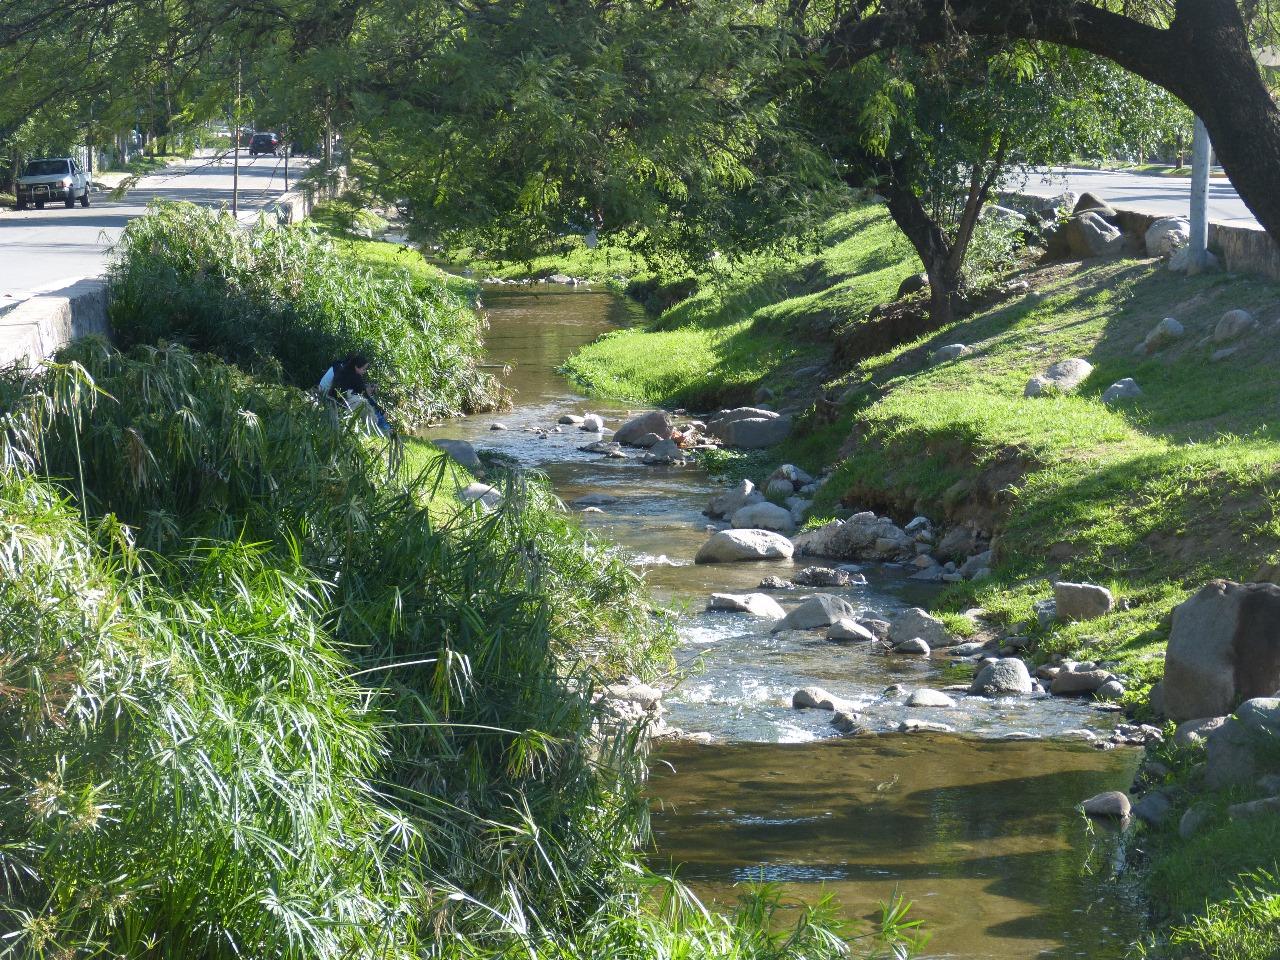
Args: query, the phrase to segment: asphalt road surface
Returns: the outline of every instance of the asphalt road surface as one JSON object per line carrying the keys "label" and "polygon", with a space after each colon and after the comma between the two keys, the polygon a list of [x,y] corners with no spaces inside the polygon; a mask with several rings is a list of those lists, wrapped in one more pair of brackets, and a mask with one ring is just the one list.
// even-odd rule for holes
{"label": "asphalt road surface", "polygon": [[[1025,185],[1007,184],[1006,188],[1036,195],[1051,196],[1069,189],[1078,194],[1090,192],[1115,206],[1163,216],[1189,216],[1190,178],[1068,168],[1053,168],[1047,171],[1032,173],[1027,177]],[[1210,178],[1208,193],[1208,214],[1210,222],[1231,226],[1260,228],[1257,222],[1226,178]]]}
{"label": "asphalt road surface", "polygon": [[[91,194],[91,207],[66,209],[61,203],[38,210],[0,210],[0,312],[8,305],[39,292],[59,289],[79,278],[101,274],[106,270],[109,246],[116,241],[130,219],[145,214],[148,203],[154,199],[190,201],[204,206],[231,208],[233,185],[233,161],[198,157],[147,176],[120,201],[110,201],[106,192]],[[246,223],[256,220],[261,210],[284,192],[283,160],[266,156],[251,159],[242,154],[240,165],[239,218]],[[304,171],[309,162],[303,158],[290,158],[290,184]]]}

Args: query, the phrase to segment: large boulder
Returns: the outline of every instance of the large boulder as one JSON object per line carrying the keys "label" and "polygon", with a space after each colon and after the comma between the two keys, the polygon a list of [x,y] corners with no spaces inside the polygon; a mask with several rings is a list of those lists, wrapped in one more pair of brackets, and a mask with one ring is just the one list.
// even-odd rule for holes
{"label": "large boulder", "polygon": [[856,620],[851,618],[841,618],[833,623],[826,634],[826,638],[831,641],[840,643],[863,642],[875,642],[878,638],[876,634]]}
{"label": "large boulder", "polygon": [[644,455],[642,463],[651,464],[667,464],[684,462],[684,453],[674,440],[664,439],[652,445]]}
{"label": "large boulder", "polygon": [[780,620],[786,616],[786,612],[776,600],[766,594],[760,593],[738,594],[713,593],[706,607],[706,611],[719,611],[742,612],[761,619]]}
{"label": "large boulder", "polygon": [[1076,215],[1066,222],[1063,229],[1068,250],[1073,256],[1083,258],[1101,257],[1118,254],[1123,250],[1124,237],[1119,229],[1109,223],[1097,212],[1088,211]]}
{"label": "large boulder", "polygon": [[459,490],[458,497],[465,502],[470,503],[480,502],[485,508],[494,508],[502,501],[502,493],[496,487],[478,482],[474,482]]}
{"label": "large boulder", "polygon": [[856,714],[856,704],[846,699],[833,695],[823,688],[814,686],[803,688],[794,692],[792,700],[792,706],[797,709],[823,709],[852,714]]}
{"label": "large boulder", "polygon": [[914,538],[887,518],[878,517],[870,512],[862,512],[844,520],[834,520],[817,528],[804,532],[796,537],[796,548],[800,554],[846,560],[889,560],[906,559],[914,554]]}
{"label": "large boulder", "polygon": [[1127,819],[1130,815],[1132,808],[1130,798],[1124,793],[1120,791],[1107,791],[1085,800],[1082,805],[1084,813],[1089,816]]}
{"label": "large boulder", "polygon": [[1280,586],[1269,583],[1242,584],[1216,579],[1205,585],[1200,591],[1174,609],[1167,648],[1161,701],[1164,713],[1175,722],[1229,714],[1239,701],[1271,694],[1280,689]]}
{"label": "large boulder", "polygon": [[790,433],[792,424],[791,418],[772,411],[748,407],[742,407],[718,412],[707,421],[707,432],[729,446],[746,449],[754,449],[772,446],[785,440]]}
{"label": "large boulder", "polygon": [[1095,619],[1110,612],[1114,604],[1114,597],[1107,588],[1091,584],[1060,581],[1053,584],[1057,618],[1062,621],[1073,622]]}
{"label": "large boulder", "polygon": [[1108,219],[1114,219],[1117,215],[1114,208],[1097,196],[1089,192],[1084,192],[1076,201],[1072,209],[1073,214],[1077,215],[1090,212],[1097,216]]}
{"label": "large boulder", "polygon": [[652,434],[661,439],[670,438],[672,431],[672,423],[667,413],[661,410],[656,410],[633,418],[622,424],[613,435],[613,440],[621,444],[651,446],[652,444],[638,442]]}
{"label": "large boulder", "polygon": [[891,620],[888,636],[890,643],[897,644],[913,638],[923,639],[932,648],[942,648],[954,646],[958,641],[951,635],[941,621],[920,608],[912,608],[898,615]]}
{"label": "large boulder", "polygon": [[715,518],[731,516],[744,506],[763,502],[765,498],[756,488],[752,481],[744,479],[735,486],[715,495],[704,512],[708,516]]}
{"label": "large boulder", "polygon": [[734,528],[747,529],[763,529],[788,534],[795,530],[795,522],[790,511],[771,502],[765,501],[742,507],[733,514],[730,521]]}
{"label": "large boulder", "polygon": [[467,441],[458,439],[436,439],[431,442],[462,466],[472,470],[480,468],[482,464],[472,444]]}
{"label": "large boulder", "polygon": [[790,559],[794,551],[791,540],[773,531],[733,529],[716,532],[695,554],[695,564],[763,560]]}
{"label": "large boulder", "polygon": [[828,627],[844,619],[853,619],[857,612],[853,606],[841,598],[830,594],[817,594],[804,601],[790,612],[773,627],[774,632],[785,630],[804,630]]}
{"label": "large boulder", "polygon": [[1051,393],[1066,393],[1072,391],[1092,373],[1094,367],[1087,361],[1080,358],[1071,358],[1051,365],[1044,372],[1033,377],[1029,380],[1024,390],[1024,397],[1035,397]]}
{"label": "large boulder", "polygon": [[972,346],[960,343],[954,343],[940,347],[929,355],[929,364],[934,365],[955,360],[972,354],[975,350]]}
{"label": "large boulder", "polygon": [[1110,672],[1098,669],[1089,669],[1071,670],[1063,669],[1056,673],[1050,684],[1050,692],[1055,695],[1094,694],[1112,680],[1114,676]]}
{"label": "large boulder", "polygon": [[1147,230],[1144,237],[1146,249],[1149,256],[1156,257],[1170,256],[1190,242],[1190,221],[1178,216],[1155,221]]}
{"label": "large boulder", "polygon": [[1032,682],[1025,663],[1017,658],[1003,658],[987,661],[976,675],[970,687],[970,694],[982,696],[1028,695],[1032,692]]}

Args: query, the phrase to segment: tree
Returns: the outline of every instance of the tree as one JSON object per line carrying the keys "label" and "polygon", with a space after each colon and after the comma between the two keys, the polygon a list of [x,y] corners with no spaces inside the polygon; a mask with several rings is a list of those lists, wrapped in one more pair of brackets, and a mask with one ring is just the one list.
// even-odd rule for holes
{"label": "tree", "polygon": [[1038,40],[1086,51],[1109,60],[1175,95],[1204,121],[1221,162],[1247,206],[1271,236],[1280,240],[1280,112],[1253,58],[1252,47],[1274,39],[1279,11],[1268,0],[1144,0],[1123,5],[1120,12],[1104,0],[1047,0],[1030,4],[1027,0],[888,0],[879,4],[855,4],[840,8],[823,44],[826,65],[837,70],[893,47],[943,42],[960,34]]}

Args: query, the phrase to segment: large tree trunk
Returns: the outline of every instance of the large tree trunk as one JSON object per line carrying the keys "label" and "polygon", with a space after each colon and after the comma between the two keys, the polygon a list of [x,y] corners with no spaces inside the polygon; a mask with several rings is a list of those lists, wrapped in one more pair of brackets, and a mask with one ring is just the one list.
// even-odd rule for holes
{"label": "large tree trunk", "polygon": [[846,66],[893,46],[944,41],[958,30],[983,35],[1041,40],[1085,50],[1108,59],[1177,95],[1203,120],[1222,165],[1248,208],[1272,237],[1280,241],[1280,111],[1266,87],[1251,53],[1247,28],[1236,0],[1176,0],[1174,19],[1167,29],[1154,27],[1085,2],[1047,2],[1030,9],[1025,0],[912,0],[910,17],[890,5],[885,12],[860,19],[856,12],[834,26],[827,58],[829,66]]}
{"label": "large tree trunk", "polygon": [[888,175],[883,177],[878,189],[885,198],[888,211],[901,231],[913,245],[925,269],[930,285],[930,326],[936,328],[951,323],[955,318],[956,307],[959,300],[959,268],[953,263],[952,249],[941,226],[931,218],[913,190],[903,186],[890,165]]}

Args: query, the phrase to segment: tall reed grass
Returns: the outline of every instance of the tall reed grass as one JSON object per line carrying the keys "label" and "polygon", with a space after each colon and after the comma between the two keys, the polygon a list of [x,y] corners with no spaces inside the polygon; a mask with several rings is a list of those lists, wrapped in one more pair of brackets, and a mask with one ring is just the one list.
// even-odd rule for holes
{"label": "tall reed grass", "polygon": [[209,351],[248,370],[269,370],[277,362],[285,384],[313,386],[332,361],[362,351],[374,361],[370,372],[385,405],[409,425],[449,414],[487,409],[498,401],[496,382],[477,366],[482,321],[472,309],[439,278],[416,275],[388,265],[374,271],[305,225],[240,229],[230,216],[186,203],[158,203],[143,217],[132,219],[114,249],[110,274],[112,327],[123,345],[180,341],[196,350]]}

